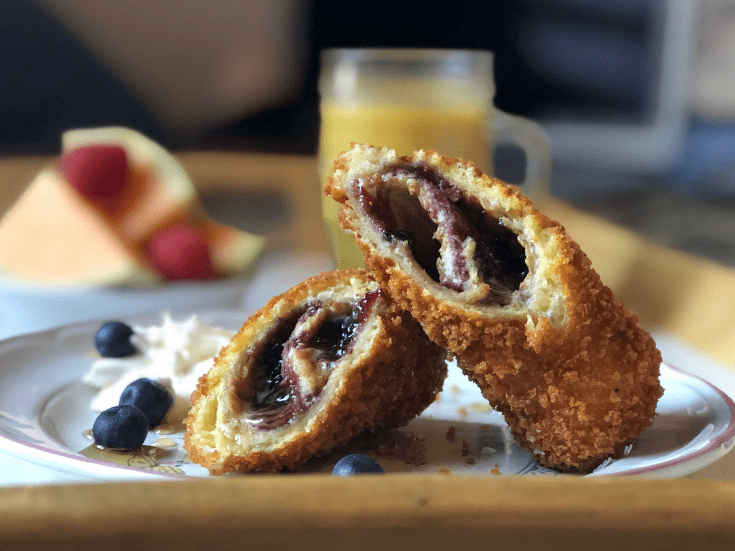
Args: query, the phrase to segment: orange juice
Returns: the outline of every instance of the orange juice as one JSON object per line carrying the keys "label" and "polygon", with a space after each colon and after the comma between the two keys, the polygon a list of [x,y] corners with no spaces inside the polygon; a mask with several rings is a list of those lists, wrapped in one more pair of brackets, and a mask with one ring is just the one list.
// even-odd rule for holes
{"label": "orange juice", "polygon": [[[331,172],[333,160],[342,152],[350,148],[352,141],[395,149],[399,155],[409,155],[420,149],[433,149],[444,155],[471,160],[484,172],[491,173],[491,157],[487,139],[489,102],[480,102],[451,105],[370,103],[350,104],[322,101],[321,107],[320,160],[321,186],[325,185],[327,175]],[[363,266],[361,254],[354,243],[354,236],[343,231],[337,221],[340,204],[322,194],[322,210],[338,268]]]}
{"label": "orange juice", "polygon": [[[523,190],[546,187],[551,177],[551,155],[547,140],[541,128],[531,121],[495,109],[493,105],[495,90],[492,52],[476,50],[368,48],[364,49],[325,49],[320,54],[321,66],[319,80],[321,122],[320,141],[320,188],[324,187],[335,158],[355,142],[394,149],[400,155],[409,155],[418,150],[435,150],[442,154],[471,161],[486,174],[492,174],[492,150],[495,144],[506,142],[519,145],[526,155],[526,175]],[[343,231],[338,223],[339,204],[322,194],[322,211],[337,267],[363,267],[362,256],[355,245],[353,236]]]}

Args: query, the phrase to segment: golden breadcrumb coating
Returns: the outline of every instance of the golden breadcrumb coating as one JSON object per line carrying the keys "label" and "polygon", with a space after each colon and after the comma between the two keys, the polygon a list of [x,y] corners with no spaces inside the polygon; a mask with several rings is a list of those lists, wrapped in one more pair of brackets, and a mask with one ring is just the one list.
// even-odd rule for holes
{"label": "golden breadcrumb coating", "polygon": [[[430,338],[456,356],[459,366],[479,387],[492,406],[503,413],[516,439],[543,465],[564,471],[589,472],[611,457],[619,457],[651,423],[662,389],[659,382],[660,354],[651,336],[637,325],[638,321],[599,279],[590,262],[560,224],[537,212],[530,200],[500,181],[482,174],[471,162],[451,159],[430,151],[417,151],[413,157],[398,157],[393,150],[353,143],[353,148],[337,158],[325,192],[341,203],[340,224],[353,233],[376,280],[398,304],[419,320]],[[526,271],[518,268],[518,243]]]}
{"label": "golden breadcrumb coating", "polygon": [[[285,469],[293,470],[313,456],[321,455],[347,442],[362,432],[403,426],[434,401],[446,375],[446,352],[427,338],[419,323],[392,302],[365,271],[343,270],[316,275],[273,299],[248,320],[215,359],[213,367],[200,379],[191,399],[191,411],[186,420],[185,447],[193,461],[206,467],[214,475],[230,471],[273,472]],[[292,358],[302,366],[298,389],[309,387],[309,396],[284,421],[262,429],[246,397],[255,394],[242,391],[257,374],[257,361],[279,328],[285,328],[280,339],[288,341],[280,358],[290,358],[288,349],[296,350]],[[360,306],[360,326],[343,356],[324,363],[324,352],[300,345],[319,331],[318,323],[326,326],[330,315],[343,313],[358,302]],[[295,394],[296,384],[291,379],[291,403]],[[306,328],[306,333],[298,333],[299,327]],[[307,325],[314,319],[318,325]]]}

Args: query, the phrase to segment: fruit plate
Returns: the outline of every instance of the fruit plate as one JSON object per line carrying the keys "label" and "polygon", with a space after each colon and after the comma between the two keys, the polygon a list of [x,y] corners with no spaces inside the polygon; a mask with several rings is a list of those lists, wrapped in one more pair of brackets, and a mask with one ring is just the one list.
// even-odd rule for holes
{"label": "fruit plate", "polygon": [[[11,338],[0,342],[0,450],[19,459],[63,473],[94,480],[121,480],[208,477],[206,470],[190,462],[183,447],[183,426],[164,426],[157,432],[150,432],[141,452],[113,454],[98,451],[88,436],[96,415],[89,406],[95,390],[79,381],[95,357],[93,338],[101,322],[90,321]],[[445,473],[473,476],[533,475],[554,476],[559,473],[537,466],[530,453],[517,446],[500,414],[492,410],[474,385],[463,376],[454,363],[450,364],[449,375],[440,396],[425,412],[405,428],[362,438],[326,457],[313,460],[302,468],[303,473],[329,473],[336,460],[349,453],[366,453],[375,457],[388,472]],[[664,390],[653,425],[643,433],[635,447],[623,458],[604,464],[589,476],[639,475],[668,478],[683,476],[711,464],[730,450],[735,439],[735,405],[729,396],[705,380],[662,363],[661,379]],[[245,312],[223,311],[197,312],[203,322],[236,330],[246,318]],[[161,314],[120,317],[130,324],[154,324],[160,322]],[[180,319],[190,314],[181,312],[173,317]]]}

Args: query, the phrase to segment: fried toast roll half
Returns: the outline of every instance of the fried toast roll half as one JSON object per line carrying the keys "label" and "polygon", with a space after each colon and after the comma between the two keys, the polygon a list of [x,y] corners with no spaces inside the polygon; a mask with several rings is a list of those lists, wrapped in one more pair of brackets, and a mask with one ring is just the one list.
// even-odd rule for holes
{"label": "fried toast roll half", "polygon": [[269,472],[295,469],[310,458],[327,453],[365,431],[399,427],[407,423],[434,401],[446,375],[446,351],[428,339],[419,323],[406,312],[397,307],[366,272],[354,269],[323,273],[309,279],[270,301],[246,322],[227,347],[222,349],[209,372],[201,378],[191,400],[191,410],[186,422],[185,447],[193,461],[205,466],[214,475],[230,471]]}
{"label": "fried toast roll half", "polygon": [[461,368],[480,388],[492,406],[503,413],[516,439],[531,452],[539,463],[562,471],[589,472],[609,457],[619,457],[651,423],[662,389],[659,382],[660,353],[650,335],[638,326],[638,319],[603,285],[587,257],[561,226],[536,210],[531,202],[508,185],[482,174],[472,163],[448,158],[431,151],[420,151],[409,157],[398,157],[393,150],[357,144],[337,158],[325,192],[341,204],[340,225],[352,232],[374,277],[393,300],[419,320],[429,337],[456,357]]}

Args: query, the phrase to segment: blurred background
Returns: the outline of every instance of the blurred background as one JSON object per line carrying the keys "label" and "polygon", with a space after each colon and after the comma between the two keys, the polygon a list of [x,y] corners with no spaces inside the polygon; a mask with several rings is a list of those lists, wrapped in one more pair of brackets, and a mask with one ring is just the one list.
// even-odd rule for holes
{"label": "blurred background", "polygon": [[[405,1],[339,2],[335,0],[206,2],[193,0],[128,0],[9,0],[0,2],[0,155],[56,154],[61,132],[72,127],[122,125],[136,128],[172,150],[212,149],[316,155],[319,124],[317,81],[319,50],[330,47],[427,47],[485,49],[495,52],[496,104],[500,109],[538,121],[549,134],[554,154],[552,194],[576,206],[626,226],[659,242],[735,267],[735,0],[683,0],[622,2],[610,0],[457,0],[441,11]],[[519,152],[507,147],[496,154],[497,176],[512,182],[521,180]]]}

